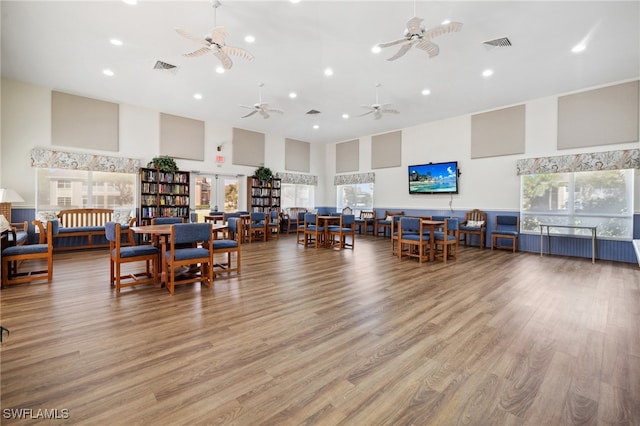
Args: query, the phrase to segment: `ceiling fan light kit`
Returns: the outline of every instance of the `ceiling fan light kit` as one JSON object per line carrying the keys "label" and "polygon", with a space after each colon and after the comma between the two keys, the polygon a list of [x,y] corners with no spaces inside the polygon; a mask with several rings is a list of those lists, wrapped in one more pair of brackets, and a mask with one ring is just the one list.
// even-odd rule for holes
{"label": "ceiling fan light kit", "polygon": [[270,107],[268,103],[262,101],[261,94],[261,89],[264,85],[264,83],[261,83],[258,85],[259,89],[259,101],[252,106],[240,105],[240,107],[248,109],[252,111],[241,117],[242,118],[246,118],[258,113],[265,119],[267,119],[270,117],[270,113],[278,113],[283,115],[284,111],[278,108]]}
{"label": "ceiling fan light kit", "polygon": [[367,116],[365,115],[373,114],[375,120],[381,119],[383,114],[388,113],[397,114],[400,112],[394,108],[392,108],[392,104],[388,103],[384,104],[379,104],[378,88],[382,85],[378,82],[375,87],[376,87],[376,96],[375,103],[369,106],[367,105],[362,105],[363,108],[367,108],[369,110],[362,114],[358,115],[358,117]]}

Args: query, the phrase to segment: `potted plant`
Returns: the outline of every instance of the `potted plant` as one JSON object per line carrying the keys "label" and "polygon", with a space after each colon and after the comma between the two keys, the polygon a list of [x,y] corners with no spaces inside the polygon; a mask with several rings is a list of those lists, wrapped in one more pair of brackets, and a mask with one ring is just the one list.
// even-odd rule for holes
{"label": "potted plant", "polygon": [[256,170],[254,174],[259,180],[266,183],[271,181],[273,177],[273,173],[269,168],[262,166],[257,169]]}
{"label": "potted plant", "polygon": [[154,157],[147,165],[148,168],[155,168],[161,171],[166,172],[174,172],[179,170],[175,161],[172,157],[166,156],[160,156],[158,157]]}

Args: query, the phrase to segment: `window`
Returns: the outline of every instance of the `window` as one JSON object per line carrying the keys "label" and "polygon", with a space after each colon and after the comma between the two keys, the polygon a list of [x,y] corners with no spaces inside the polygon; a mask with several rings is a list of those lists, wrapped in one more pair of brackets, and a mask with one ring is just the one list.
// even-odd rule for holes
{"label": "window", "polygon": [[292,184],[287,184],[283,183],[281,186],[281,205],[282,209],[293,207],[302,207],[313,210],[315,202],[315,189],[314,185]]}
{"label": "window", "polygon": [[101,172],[78,170],[57,169],[37,168],[37,210],[60,210],[64,208],[107,208],[111,209],[120,208],[135,209],[135,193],[137,174],[129,173]]}
{"label": "window", "polygon": [[[634,181],[634,169],[615,170],[525,175],[521,177],[521,232],[539,232],[539,223],[566,225],[574,225],[597,226],[597,234],[599,238],[614,239],[631,239],[633,231]],[[590,236],[590,230],[553,228],[551,232],[561,234]]]}
{"label": "window", "polygon": [[359,215],[361,210],[373,210],[373,197],[374,183],[361,183],[355,184],[337,185],[337,211],[342,211],[343,208],[350,207],[355,215]]}

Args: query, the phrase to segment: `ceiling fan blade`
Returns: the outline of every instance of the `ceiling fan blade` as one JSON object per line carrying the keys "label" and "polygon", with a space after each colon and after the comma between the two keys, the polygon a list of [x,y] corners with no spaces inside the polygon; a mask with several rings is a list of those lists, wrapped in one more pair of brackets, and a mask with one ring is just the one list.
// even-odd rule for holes
{"label": "ceiling fan blade", "polygon": [[180,35],[184,37],[197,43],[202,44],[206,46],[208,46],[210,43],[201,37],[198,37],[191,34],[179,28],[175,28],[175,31]]}
{"label": "ceiling fan blade", "polygon": [[189,53],[183,54],[183,56],[190,57],[198,57],[203,55],[211,51],[212,50],[208,47],[203,47],[201,48]]}
{"label": "ceiling fan blade", "polygon": [[390,58],[386,59],[389,61],[392,61],[397,59],[405,55],[411,47],[413,45],[410,43],[402,46],[395,55],[394,55]]}
{"label": "ceiling fan blade", "polygon": [[248,109],[252,109],[252,110],[256,107],[251,106],[241,105],[239,105],[240,107]]}
{"label": "ceiling fan blade", "polygon": [[407,23],[407,30],[409,34],[418,34],[422,32],[421,25],[423,18],[416,17],[412,17]]}
{"label": "ceiling fan blade", "polygon": [[[358,117],[360,117],[368,115],[374,113],[375,110],[374,109],[370,109],[370,110],[362,114],[358,115]],[[367,108],[369,108],[368,106]]]}
{"label": "ceiling fan blade", "polygon": [[424,39],[419,42],[415,44],[415,47],[422,50],[427,52],[430,58],[438,55],[439,53],[439,46],[434,43],[425,39]]}
{"label": "ceiling fan blade", "polygon": [[237,56],[246,59],[250,61],[254,59],[254,57],[251,53],[244,49],[236,47],[228,46],[223,46],[221,49],[227,54]]}
{"label": "ceiling fan blade", "polygon": [[424,34],[423,39],[430,40],[437,37],[448,33],[461,31],[463,24],[459,22],[450,22],[450,23],[429,29]]}
{"label": "ceiling fan blade", "polygon": [[223,51],[219,48],[216,48],[214,54],[221,62],[223,66],[225,69],[229,69],[232,67],[233,63],[229,56]]}
{"label": "ceiling fan blade", "polygon": [[258,111],[259,110],[255,109],[254,110],[243,116],[240,118],[246,118],[251,116],[257,113]]}
{"label": "ceiling fan blade", "polygon": [[399,114],[399,111],[393,108],[381,108],[379,111],[382,113],[388,113]]}
{"label": "ceiling fan blade", "polygon": [[283,110],[275,108],[268,108],[265,110],[271,113],[276,113],[283,114],[284,112]]}
{"label": "ceiling fan blade", "polygon": [[215,27],[212,31],[211,38],[212,42],[220,46],[224,45],[227,34],[224,28],[225,27],[219,26],[221,27]]}
{"label": "ceiling fan blade", "polygon": [[379,47],[384,48],[392,46],[409,41],[407,38],[404,38],[393,41],[384,43],[382,43],[378,44]]}

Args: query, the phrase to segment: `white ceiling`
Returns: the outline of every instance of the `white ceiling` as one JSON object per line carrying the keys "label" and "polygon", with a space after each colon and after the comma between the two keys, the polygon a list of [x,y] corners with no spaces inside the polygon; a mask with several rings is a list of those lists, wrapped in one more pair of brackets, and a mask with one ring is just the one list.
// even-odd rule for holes
{"label": "white ceiling", "polygon": [[[542,97],[640,77],[640,1],[416,1],[302,1],[296,5],[286,1],[225,1],[215,10],[210,1],[141,1],[134,6],[114,1],[2,1],[2,76],[88,97],[149,108],[158,111],[311,142],[337,142],[395,130],[440,119],[507,106]],[[390,47],[377,54],[370,52],[373,45],[402,37],[408,19],[414,16],[414,7],[428,29],[447,19],[464,23],[462,31],[435,38],[441,53],[431,60],[425,52],[413,49],[397,61],[386,61],[398,48]],[[222,75],[214,71],[220,62],[211,54],[192,59],[181,55],[200,47],[173,31],[177,27],[198,36],[209,34],[214,25],[214,10],[218,26],[226,27],[227,45],[245,48],[256,56],[253,61],[233,57],[234,66]],[[262,100],[286,111],[283,115],[240,117],[249,111],[238,106],[257,103],[260,83]],[[374,120],[373,116],[358,117],[375,99],[378,82],[380,102],[392,104],[401,113]],[[157,59],[180,67],[175,74],[152,69]],[[507,36],[513,46],[489,48],[482,42]],[[572,46],[584,41],[588,49],[578,54],[571,52]],[[108,41],[115,36],[125,44],[117,48]],[[334,76],[326,77],[322,72],[327,66],[334,69]],[[489,79],[480,74],[489,67],[495,72]],[[115,71],[113,78],[102,75],[105,67]],[[248,33],[257,39],[250,45],[243,40]],[[420,94],[426,87],[432,92],[427,97]],[[287,96],[292,90],[299,95],[294,100]],[[202,93],[203,100],[195,100],[193,94]],[[313,108],[321,114],[306,115]]]}

